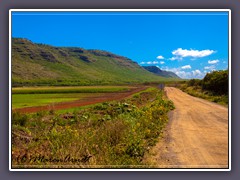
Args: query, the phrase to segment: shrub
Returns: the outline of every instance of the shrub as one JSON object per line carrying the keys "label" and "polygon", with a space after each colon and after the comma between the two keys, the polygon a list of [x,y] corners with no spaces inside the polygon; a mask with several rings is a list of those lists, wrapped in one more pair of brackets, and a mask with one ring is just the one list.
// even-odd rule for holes
{"label": "shrub", "polygon": [[12,117],[12,123],[16,125],[25,126],[28,120],[28,118],[26,114],[21,114],[18,112],[13,112]]}
{"label": "shrub", "polygon": [[189,80],[187,84],[189,85],[187,86],[201,86],[202,82],[201,80],[197,79],[192,79],[190,80]]}
{"label": "shrub", "polygon": [[203,80],[202,81],[202,86],[203,90],[208,90],[213,92],[214,94],[219,95],[227,95],[228,93],[228,71],[226,70],[224,71],[214,71],[210,73],[207,73]]}

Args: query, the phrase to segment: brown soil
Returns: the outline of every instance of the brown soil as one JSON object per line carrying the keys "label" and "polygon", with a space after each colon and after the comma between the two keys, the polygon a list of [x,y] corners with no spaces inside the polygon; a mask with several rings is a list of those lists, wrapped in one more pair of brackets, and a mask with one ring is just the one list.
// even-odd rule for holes
{"label": "brown soil", "polygon": [[124,92],[110,93],[104,93],[93,96],[86,98],[81,99],[76,101],[66,102],[50,104],[51,105],[40,106],[28,107],[15,109],[13,110],[14,112],[29,113],[37,112],[47,110],[58,110],[72,108],[84,106],[94,104],[108,101],[119,100],[126,98],[132,95],[133,94],[146,89],[149,87],[145,86],[142,86],[140,87],[132,88],[129,90]]}
{"label": "brown soil", "polygon": [[178,89],[171,87],[167,87],[165,90],[168,97],[170,99],[174,102],[176,109],[169,114],[170,118],[170,121],[164,133],[164,137],[160,139],[159,143],[151,150],[147,160],[159,168],[228,168],[228,110],[227,108],[217,104],[209,102],[205,100],[193,97],[185,93]]}

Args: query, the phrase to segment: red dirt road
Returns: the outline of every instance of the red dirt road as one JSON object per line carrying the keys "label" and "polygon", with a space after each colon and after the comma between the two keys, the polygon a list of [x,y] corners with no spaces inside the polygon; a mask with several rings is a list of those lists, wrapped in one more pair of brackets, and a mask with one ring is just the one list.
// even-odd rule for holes
{"label": "red dirt road", "polygon": [[93,96],[89,98],[85,98],[75,101],[68,102],[56,103],[48,105],[42,106],[28,107],[15,109],[12,111],[16,112],[27,113],[32,113],[41,111],[45,110],[49,110],[53,109],[54,110],[58,110],[72,108],[84,106],[94,104],[108,101],[119,100],[126,98],[132,95],[133,94],[146,89],[149,88],[146,86],[142,86],[140,87],[132,88],[129,90],[124,92],[108,93],[104,93],[97,96]]}

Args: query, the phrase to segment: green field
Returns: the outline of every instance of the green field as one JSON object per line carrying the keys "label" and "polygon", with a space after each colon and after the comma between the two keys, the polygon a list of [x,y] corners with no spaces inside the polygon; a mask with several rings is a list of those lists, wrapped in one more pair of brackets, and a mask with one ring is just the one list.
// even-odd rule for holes
{"label": "green field", "polygon": [[65,93],[59,93],[55,94],[13,94],[12,97],[12,108],[19,108],[37,106],[41,106],[50,104],[54,105],[54,103],[65,102],[77,100],[81,99],[85,97],[89,97],[94,94],[84,93],[73,93],[69,94]]}
{"label": "green field", "polygon": [[103,93],[123,92],[124,91],[128,90],[133,87],[123,86],[85,86],[81,87],[37,87],[17,88],[13,88],[12,91],[12,108],[19,108],[35,106],[40,106],[47,105],[49,104],[54,105],[54,103],[65,102],[77,100],[84,98],[95,96],[97,96]]}
{"label": "green field", "polygon": [[103,93],[118,92],[127,90],[131,87],[127,86],[72,86],[68,87],[30,87],[16,88],[12,88],[12,94],[48,94],[53,93],[51,94],[64,93]]}

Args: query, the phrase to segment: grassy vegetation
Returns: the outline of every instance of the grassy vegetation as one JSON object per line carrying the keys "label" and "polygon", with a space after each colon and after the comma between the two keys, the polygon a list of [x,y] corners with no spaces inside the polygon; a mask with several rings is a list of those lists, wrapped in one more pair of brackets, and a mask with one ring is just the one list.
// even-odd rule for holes
{"label": "grassy vegetation", "polygon": [[35,106],[39,106],[51,104],[54,105],[54,103],[65,102],[77,100],[84,98],[101,95],[101,93],[109,93],[126,91],[133,87],[123,86],[82,86],[80,87],[34,87],[16,88],[12,88],[12,108],[18,108]]}
{"label": "grassy vegetation", "polygon": [[189,94],[193,96],[199,97],[220,104],[224,105],[228,105],[228,72],[227,70],[223,71],[222,70],[220,71],[214,71],[210,73],[209,73],[201,80],[196,79],[192,79],[185,83],[178,86],[180,89]]}
{"label": "grassy vegetation", "polygon": [[70,87],[38,87],[12,88],[12,94],[52,94],[50,93],[54,94],[61,93],[61,94],[66,93],[102,93],[117,92],[129,90],[132,87],[124,86],[84,86],[76,87],[72,86]]}
{"label": "grassy vegetation", "polygon": [[204,99],[223,105],[228,105],[228,95],[215,95],[212,93],[211,92],[202,90],[202,88],[198,86],[189,86],[186,84],[179,86],[181,90],[182,90],[190,95]]}
{"label": "grassy vegetation", "polygon": [[128,58],[116,55],[108,52],[97,50],[87,50],[80,48],[62,48],[39,44],[32,43],[32,42],[25,39],[17,38],[13,38],[12,45],[12,87],[23,86],[56,86],[101,85],[108,85],[112,84],[116,85],[120,84],[131,84],[147,82],[153,82],[168,81],[169,79],[152,74]]}
{"label": "grassy vegetation", "polygon": [[20,167],[45,168],[58,168],[62,167],[69,168],[83,168],[90,167],[105,168],[103,167],[118,168],[136,167],[144,165],[142,161],[144,155],[157,141],[157,139],[161,134],[163,128],[168,121],[167,112],[174,108],[173,102],[163,99],[163,93],[155,88],[150,88],[142,92],[136,94],[129,98],[124,100],[98,104],[72,113],[41,112],[33,114],[25,114],[13,113],[12,118],[12,159],[13,167],[20,168]]}
{"label": "grassy vegetation", "polygon": [[95,96],[99,94],[100,93],[62,93],[64,94],[60,93],[55,94],[51,93],[53,94],[13,94],[12,97],[12,107],[13,109],[18,108],[28,107],[37,106],[41,106],[50,104],[54,105],[54,103],[65,102],[77,100],[84,98],[90,97],[94,95]]}

